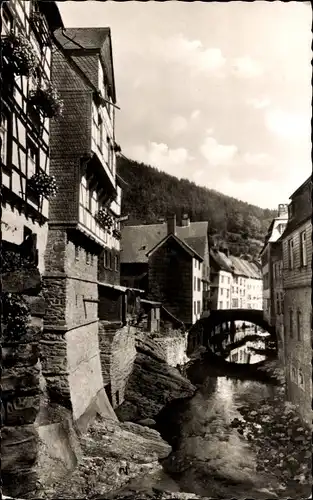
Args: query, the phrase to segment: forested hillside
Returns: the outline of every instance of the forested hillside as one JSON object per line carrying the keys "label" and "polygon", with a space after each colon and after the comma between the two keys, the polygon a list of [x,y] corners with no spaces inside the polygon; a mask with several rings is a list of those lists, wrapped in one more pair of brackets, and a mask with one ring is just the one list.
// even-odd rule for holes
{"label": "forested hillside", "polygon": [[253,256],[257,256],[262,245],[267,230],[272,218],[276,215],[275,211],[257,207],[222,194],[213,190],[198,186],[186,179],[179,179],[160,171],[153,167],[130,160],[124,157],[118,157],[118,172],[128,185],[123,185],[122,213],[129,216],[128,224],[156,223],[160,218],[165,217],[169,213],[176,213],[178,223],[183,213],[187,213],[192,221],[208,221],[210,229],[215,241],[220,245],[226,245],[234,255],[248,254]]}

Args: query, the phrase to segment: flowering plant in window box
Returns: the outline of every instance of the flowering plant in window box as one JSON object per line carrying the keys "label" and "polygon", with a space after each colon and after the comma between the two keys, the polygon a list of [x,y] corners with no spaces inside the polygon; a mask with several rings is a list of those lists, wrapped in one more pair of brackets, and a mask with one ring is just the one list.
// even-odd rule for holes
{"label": "flowering plant in window box", "polygon": [[29,103],[41,109],[44,115],[49,118],[57,118],[62,115],[64,103],[55,87],[51,84],[47,84],[49,85],[43,86],[39,85],[35,90],[31,91],[30,96]]}
{"label": "flowering plant in window box", "polygon": [[2,54],[9,62],[12,70],[15,74],[29,77],[30,75],[34,73],[39,64],[39,61],[35,50],[31,42],[21,33],[16,34],[13,32],[9,32],[11,33],[2,40]]}
{"label": "flowering plant in window box", "polygon": [[52,198],[56,196],[58,188],[56,182],[55,177],[51,176],[44,172],[41,171],[34,174],[29,180],[28,185],[36,194],[45,196],[47,199]]}
{"label": "flowering plant in window box", "polygon": [[97,211],[94,217],[95,217],[96,222],[104,229],[111,231],[111,229],[113,225],[113,218],[109,213],[107,210],[102,208]]}

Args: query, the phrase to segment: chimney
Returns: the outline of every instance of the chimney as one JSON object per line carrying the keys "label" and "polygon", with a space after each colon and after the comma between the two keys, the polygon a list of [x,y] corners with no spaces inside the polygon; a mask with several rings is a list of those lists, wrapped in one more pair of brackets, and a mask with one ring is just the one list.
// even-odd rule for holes
{"label": "chimney", "polygon": [[176,215],[174,214],[167,216],[167,235],[172,234],[176,235]]}
{"label": "chimney", "polygon": [[182,217],[182,226],[185,227],[189,226],[190,224],[190,219],[188,215],[189,214],[183,214]]}
{"label": "chimney", "polygon": [[278,217],[280,217],[284,215],[288,215],[288,205],[286,204],[279,204],[278,207]]}

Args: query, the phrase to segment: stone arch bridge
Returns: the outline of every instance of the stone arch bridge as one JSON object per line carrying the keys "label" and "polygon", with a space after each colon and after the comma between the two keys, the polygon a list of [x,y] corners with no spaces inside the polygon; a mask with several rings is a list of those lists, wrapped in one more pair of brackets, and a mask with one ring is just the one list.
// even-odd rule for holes
{"label": "stone arch bridge", "polygon": [[206,347],[210,346],[210,341],[217,337],[215,330],[217,326],[225,324],[228,331],[230,326],[230,331],[236,321],[251,323],[261,328],[270,334],[272,340],[276,341],[276,334],[275,327],[271,326],[263,317],[263,310],[247,309],[223,309],[219,310],[212,310],[204,314],[190,329],[188,335],[188,345],[187,354],[191,354],[194,350],[200,346]]}

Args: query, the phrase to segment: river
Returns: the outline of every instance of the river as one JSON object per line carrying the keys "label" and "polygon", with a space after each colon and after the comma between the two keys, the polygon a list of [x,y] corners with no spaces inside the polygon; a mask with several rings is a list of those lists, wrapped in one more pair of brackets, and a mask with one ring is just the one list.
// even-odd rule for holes
{"label": "river", "polygon": [[[233,498],[240,499],[249,498],[260,499],[293,497],[299,498],[297,491],[294,496],[285,494],[278,478],[273,475],[260,472],[257,467],[256,457],[252,447],[245,437],[241,436],[230,424],[233,419],[242,417],[238,410],[242,405],[252,404],[254,410],[262,400],[275,408],[275,398],[279,389],[271,383],[262,381],[238,379],[234,373],[221,375],[221,368],[210,365],[206,359],[193,364],[187,373],[188,377],[199,389],[191,399],[174,401],[162,411],[157,420],[157,427],[163,437],[173,446],[173,451],[169,457],[162,461],[163,470],[153,477],[148,477],[131,485],[139,491],[151,490],[152,487],[165,490],[186,492],[212,498],[229,499]],[[260,361],[260,355],[250,355],[250,364]],[[309,492],[304,498],[309,496]]]}

